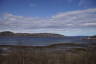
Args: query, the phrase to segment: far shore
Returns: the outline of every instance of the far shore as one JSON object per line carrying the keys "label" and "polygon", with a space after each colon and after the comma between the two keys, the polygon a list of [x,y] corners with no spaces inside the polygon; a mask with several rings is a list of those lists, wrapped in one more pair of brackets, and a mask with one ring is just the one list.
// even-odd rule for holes
{"label": "far shore", "polygon": [[85,40],[96,40],[96,38],[84,38],[86,39],[82,39]]}
{"label": "far shore", "polygon": [[70,47],[84,47],[86,45],[82,44],[72,43],[60,43],[56,44],[53,44],[45,46],[30,46],[26,45],[28,46],[24,45],[0,45],[0,48],[10,48],[8,47],[17,48],[50,48],[58,46],[62,46],[67,47],[65,46]]}

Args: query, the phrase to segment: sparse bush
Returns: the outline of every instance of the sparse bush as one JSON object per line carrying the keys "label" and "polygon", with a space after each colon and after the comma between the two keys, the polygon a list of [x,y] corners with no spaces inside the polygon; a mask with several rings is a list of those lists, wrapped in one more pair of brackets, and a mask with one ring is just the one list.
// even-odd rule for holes
{"label": "sparse bush", "polygon": [[80,49],[81,48],[77,49],[79,48],[75,49],[71,49],[70,51],[60,51],[62,50],[51,51],[48,49],[44,50],[43,48],[9,48],[6,54],[5,52],[5,55],[0,55],[0,64],[96,64],[96,60],[95,62],[96,58],[96,52],[94,48],[89,49],[91,48],[82,49],[84,48]]}

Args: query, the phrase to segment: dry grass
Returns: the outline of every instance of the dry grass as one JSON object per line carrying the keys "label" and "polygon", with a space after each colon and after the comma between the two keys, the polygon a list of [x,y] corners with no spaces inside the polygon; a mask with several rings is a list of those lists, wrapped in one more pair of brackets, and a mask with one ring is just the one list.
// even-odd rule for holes
{"label": "dry grass", "polygon": [[22,47],[24,48],[20,47],[22,48],[18,47],[20,48],[8,47],[10,48],[6,48],[8,49],[4,51],[2,49],[2,52],[0,54],[0,64],[96,64],[96,52],[95,50],[96,48],[90,47],[92,48],[77,48],[71,49],[64,51],[66,50],[62,51],[64,50],[51,50],[51,48],[42,48],[38,47],[36,48],[32,47],[34,48],[26,48]]}

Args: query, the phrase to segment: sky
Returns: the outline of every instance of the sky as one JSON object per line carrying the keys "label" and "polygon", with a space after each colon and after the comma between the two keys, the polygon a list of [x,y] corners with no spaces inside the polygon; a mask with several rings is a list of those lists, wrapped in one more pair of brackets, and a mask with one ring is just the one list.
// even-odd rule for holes
{"label": "sky", "polygon": [[96,35],[96,0],[0,0],[0,32],[3,31],[10,31],[24,33],[53,33],[62,34],[66,36],[83,36]]}

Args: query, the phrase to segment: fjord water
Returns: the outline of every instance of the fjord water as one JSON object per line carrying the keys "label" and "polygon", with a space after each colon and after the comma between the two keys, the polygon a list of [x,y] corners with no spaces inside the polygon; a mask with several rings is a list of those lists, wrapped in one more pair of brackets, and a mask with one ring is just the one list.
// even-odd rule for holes
{"label": "fjord water", "polygon": [[57,38],[47,37],[48,38],[40,37],[0,37],[0,45],[28,45],[32,46],[30,45],[35,46],[45,46],[53,44],[64,43],[84,43],[85,44],[89,42],[89,40],[83,40],[83,39],[88,37],[84,36],[70,36],[68,37],[69,36],[61,38]]}

